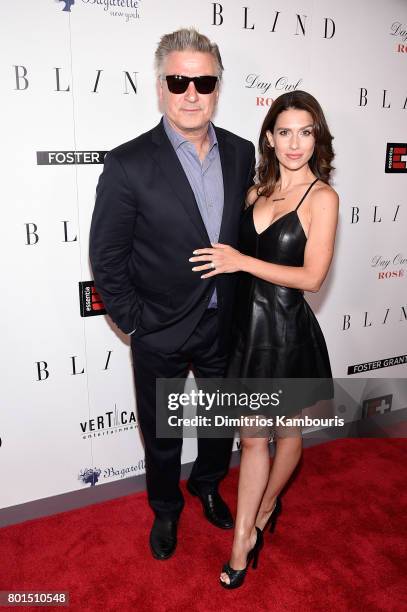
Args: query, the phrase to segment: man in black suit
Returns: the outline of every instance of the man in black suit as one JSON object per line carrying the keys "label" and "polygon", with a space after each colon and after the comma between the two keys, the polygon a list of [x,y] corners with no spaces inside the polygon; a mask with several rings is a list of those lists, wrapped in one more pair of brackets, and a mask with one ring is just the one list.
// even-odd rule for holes
{"label": "man in black suit", "polygon": [[[90,255],[96,286],[112,319],[123,332],[130,334],[135,377],[138,418],[145,445],[147,492],[155,517],[150,536],[150,545],[154,558],[166,559],[175,552],[178,520],[185,501],[179,487],[182,439],[157,438],[156,432],[155,378],[185,378],[191,366],[198,378],[218,378],[223,376],[227,357],[235,283],[235,275],[220,275],[210,279],[201,279],[193,270],[189,260],[194,250],[218,242],[236,246],[240,218],[247,190],[253,183],[255,160],[253,144],[210,123],[216,106],[223,67],[217,46],[193,29],[184,29],[162,37],[156,52],[157,86],[163,118],[153,129],[111,151],[106,157],[103,172],[99,180],[90,236]],[[229,509],[218,493],[218,484],[227,472],[233,439],[198,438],[198,453],[187,484],[189,492],[199,497],[208,520],[220,528],[232,528],[233,520]]]}

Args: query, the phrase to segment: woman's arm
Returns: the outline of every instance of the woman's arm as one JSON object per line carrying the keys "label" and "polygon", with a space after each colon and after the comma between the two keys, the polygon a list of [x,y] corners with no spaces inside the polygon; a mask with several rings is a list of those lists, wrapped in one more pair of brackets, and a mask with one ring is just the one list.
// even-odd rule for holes
{"label": "woman's arm", "polygon": [[[304,254],[304,265],[298,267],[269,263],[259,259],[241,254],[240,252],[227,245],[218,244],[209,249],[200,249],[194,252],[195,256],[189,260],[194,262],[203,261],[210,262],[192,269],[197,272],[207,270],[211,270],[200,278],[208,278],[218,274],[242,271],[275,284],[307,291],[318,292],[327,274],[332,259],[337,225],[339,200],[335,191],[330,188],[323,188],[315,192],[310,199],[310,219],[309,233]],[[213,263],[216,269],[211,269]]]}

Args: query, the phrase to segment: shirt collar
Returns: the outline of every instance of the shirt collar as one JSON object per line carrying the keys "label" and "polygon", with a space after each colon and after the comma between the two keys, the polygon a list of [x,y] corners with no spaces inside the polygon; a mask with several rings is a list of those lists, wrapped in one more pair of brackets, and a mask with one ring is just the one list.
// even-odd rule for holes
{"label": "shirt collar", "polygon": [[[163,118],[163,123],[165,131],[174,149],[176,150],[184,143],[189,141],[172,127],[169,122],[167,117],[164,113]],[[208,152],[211,151],[214,146],[219,144],[218,143],[215,130],[211,122],[209,122],[208,128],[209,148]]]}

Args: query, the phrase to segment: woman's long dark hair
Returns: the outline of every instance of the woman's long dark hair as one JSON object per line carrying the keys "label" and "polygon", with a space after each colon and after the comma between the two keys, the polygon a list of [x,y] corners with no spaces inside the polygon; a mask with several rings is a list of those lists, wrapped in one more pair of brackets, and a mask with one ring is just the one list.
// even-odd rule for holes
{"label": "woman's long dark hair", "polygon": [[304,91],[298,90],[282,95],[274,100],[264,120],[259,137],[259,147],[260,159],[258,167],[258,174],[257,193],[269,197],[275,189],[276,184],[280,177],[279,162],[276,156],[274,148],[270,147],[266,133],[267,131],[274,132],[275,123],[280,113],[289,109],[295,109],[308,111],[313,119],[315,143],[315,149],[308,163],[313,174],[328,184],[333,167],[331,163],[334,156],[332,145],[333,138],[329,130],[322,108],[316,99],[310,94]]}

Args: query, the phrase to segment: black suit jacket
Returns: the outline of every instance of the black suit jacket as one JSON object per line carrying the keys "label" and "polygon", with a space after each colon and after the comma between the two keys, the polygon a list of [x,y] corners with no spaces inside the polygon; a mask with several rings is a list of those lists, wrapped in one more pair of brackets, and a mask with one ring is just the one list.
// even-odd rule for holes
{"label": "black suit jacket", "polygon": [[[192,190],[181,164],[166,134],[162,121],[155,128],[109,152],[105,159],[104,169],[99,180],[90,233],[90,256],[96,286],[113,321],[126,333],[132,332],[146,344],[165,353],[176,351],[192,333],[207,306],[216,283],[219,311],[219,337],[222,346],[227,350],[236,275],[226,274],[202,280],[199,273],[192,272],[192,264],[188,261],[194,249],[210,246],[210,242]],[[253,144],[225,130],[215,127],[218,143],[224,183],[224,206],[219,241],[233,246],[237,244],[239,222],[247,190],[253,183],[255,157]]]}

